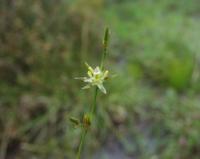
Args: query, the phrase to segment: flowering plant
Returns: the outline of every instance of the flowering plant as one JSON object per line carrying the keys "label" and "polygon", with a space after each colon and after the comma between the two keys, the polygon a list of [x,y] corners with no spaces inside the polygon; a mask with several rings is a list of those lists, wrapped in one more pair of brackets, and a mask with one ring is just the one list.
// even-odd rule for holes
{"label": "flowering plant", "polygon": [[97,96],[98,90],[99,90],[105,94],[107,93],[107,92],[103,84],[108,78],[108,74],[109,74],[108,70],[104,70],[104,64],[105,58],[107,54],[108,42],[109,34],[109,30],[110,29],[106,28],[103,41],[103,51],[101,63],[100,67],[98,66],[93,69],[91,66],[86,63],[85,63],[87,67],[88,71],[87,72],[87,77],[80,77],[75,79],[80,79],[84,81],[82,82],[88,83],[81,89],[87,89],[93,87],[95,87],[94,100],[89,113],[85,113],[83,117],[82,121],[73,117],[70,118],[70,121],[74,123],[76,127],[77,126],[81,126],[82,130],[81,138],[80,141],[77,153],[76,159],[80,159],[84,143],[88,130],[89,130],[92,123],[92,120],[95,116],[95,110],[97,103]]}
{"label": "flowering plant", "polygon": [[108,78],[108,72],[109,74],[108,70],[103,71],[103,69],[102,71],[98,65],[95,69],[94,69],[86,63],[85,63],[88,69],[87,75],[89,76],[87,77],[78,78],[76,79],[81,79],[88,84],[81,89],[87,89],[91,87],[92,86],[97,86],[99,90],[103,92],[105,95],[107,92],[104,86],[103,85],[104,81]]}

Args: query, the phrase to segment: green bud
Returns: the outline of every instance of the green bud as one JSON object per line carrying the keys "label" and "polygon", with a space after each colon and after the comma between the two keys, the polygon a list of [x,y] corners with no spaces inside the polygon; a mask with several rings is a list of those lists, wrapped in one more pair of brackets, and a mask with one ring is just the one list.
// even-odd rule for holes
{"label": "green bud", "polygon": [[71,122],[76,126],[78,126],[80,123],[79,119],[72,117],[70,117],[69,121],[70,119],[70,123]]}
{"label": "green bud", "polygon": [[108,46],[109,37],[110,31],[108,27],[106,27],[104,35],[103,44],[105,50]]}

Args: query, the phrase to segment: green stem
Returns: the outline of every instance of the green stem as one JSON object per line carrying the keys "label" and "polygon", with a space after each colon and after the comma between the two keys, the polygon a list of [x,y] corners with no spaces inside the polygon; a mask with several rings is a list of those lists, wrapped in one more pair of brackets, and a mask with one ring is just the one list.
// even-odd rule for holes
{"label": "green stem", "polygon": [[82,133],[80,142],[78,150],[76,159],[80,159],[81,154],[83,147],[84,142],[87,134],[87,129],[83,128],[85,130],[82,130]]}
{"label": "green stem", "polygon": [[[78,150],[76,159],[80,159],[81,154],[83,147],[84,142],[88,131],[88,128],[84,128],[83,126],[81,138]],[[94,102],[91,108],[91,112],[92,116],[94,115],[97,103],[97,99],[98,89],[96,86],[94,96],[94,101],[92,102]]]}
{"label": "green stem", "polygon": [[95,88],[94,99],[93,104],[91,108],[91,115],[93,116],[94,115],[97,103],[97,97],[98,91],[98,87]]}
{"label": "green stem", "polygon": [[[101,65],[100,67],[102,71],[104,68],[104,63],[107,53],[108,47],[109,33],[109,29],[107,28],[106,27],[103,41],[103,53],[101,61]],[[88,128],[84,128],[83,126],[81,138],[78,150],[76,159],[80,159],[81,153],[83,148],[84,142],[85,141],[88,130]],[[97,103],[97,97],[98,91],[98,87],[95,87],[94,97],[93,106],[92,104],[90,112],[92,116],[92,119],[94,115],[95,117],[95,111]]]}
{"label": "green stem", "polygon": [[100,67],[102,71],[104,68],[104,63],[106,56],[107,52],[107,48],[104,48],[104,52],[102,56],[102,59],[101,62],[102,60],[101,65]]}

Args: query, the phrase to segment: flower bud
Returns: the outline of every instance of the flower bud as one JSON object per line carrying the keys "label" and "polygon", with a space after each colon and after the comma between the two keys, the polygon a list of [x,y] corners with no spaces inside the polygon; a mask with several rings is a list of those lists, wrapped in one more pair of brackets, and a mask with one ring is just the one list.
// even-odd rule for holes
{"label": "flower bud", "polygon": [[108,47],[109,35],[110,33],[109,28],[106,28],[105,30],[103,42],[104,49]]}
{"label": "flower bud", "polygon": [[83,119],[83,125],[85,129],[88,129],[90,127],[91,123],[91,116],[88,114],[84,114]]}

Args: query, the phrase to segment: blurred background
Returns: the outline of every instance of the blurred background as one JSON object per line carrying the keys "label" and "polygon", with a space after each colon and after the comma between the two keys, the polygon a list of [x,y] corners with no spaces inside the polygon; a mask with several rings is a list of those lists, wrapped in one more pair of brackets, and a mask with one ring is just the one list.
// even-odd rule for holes
{"label": "blurred background", "polygon": [[84,65],[85,60],[94,67],[99,64],[102,51],[102,38],[105,26],[109,26],[111,30],[111,39],[108,58],[106,66],[116,77],[106,83],[107,95],[99,94],[97,110],[98,111],[97,120],[87,138],[83,155],[85,159],[200,159],[200,153],[200,40],[200,0],[195,0],[72,0],[0,0],[0,159],[73,159],[79,143],[80,129],[74,129],[69,120],[70,115],[81,118],[91,102],[93,90],[85,91],[80,89],[84,83],[73,79],[85,75],[86,69]]}

